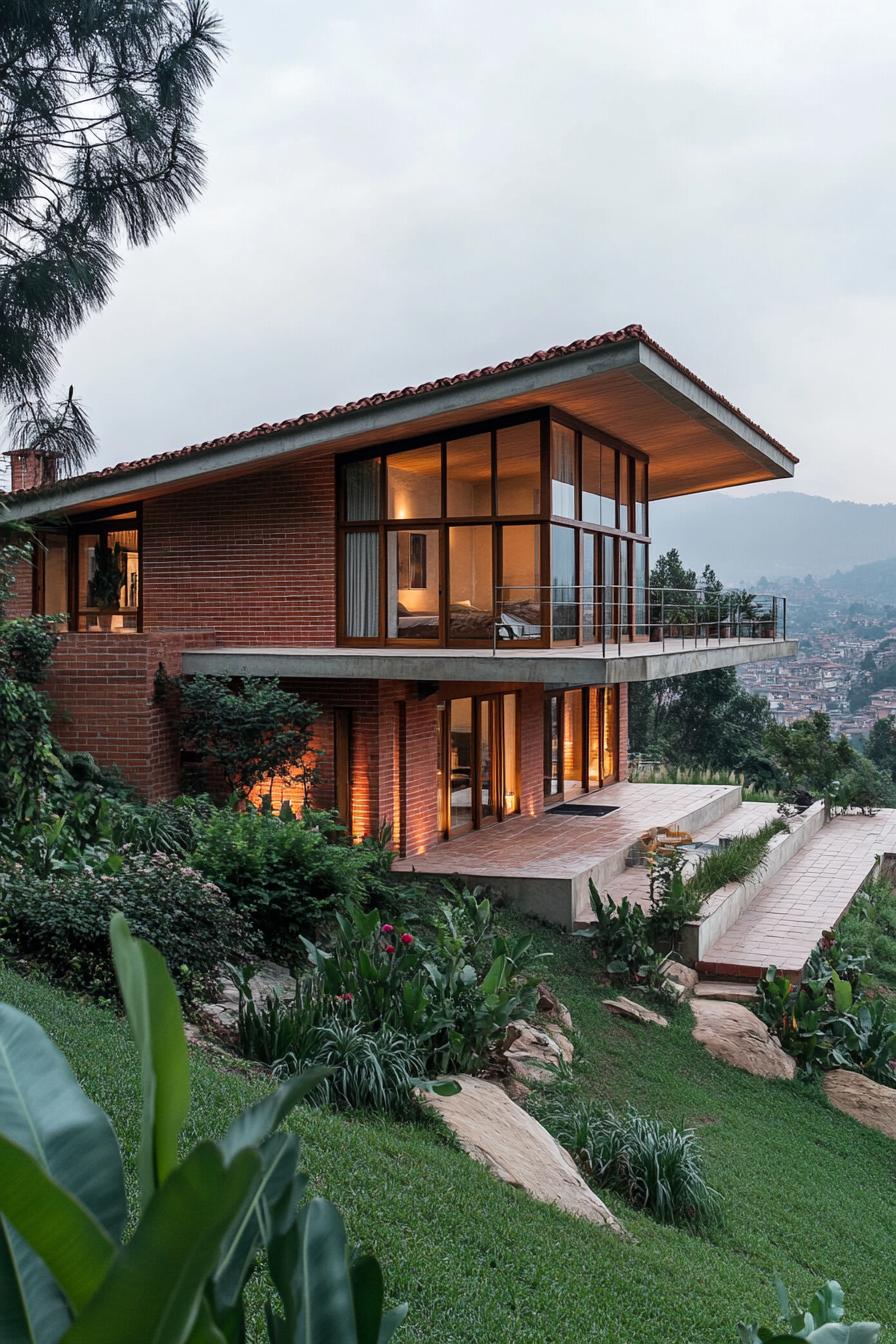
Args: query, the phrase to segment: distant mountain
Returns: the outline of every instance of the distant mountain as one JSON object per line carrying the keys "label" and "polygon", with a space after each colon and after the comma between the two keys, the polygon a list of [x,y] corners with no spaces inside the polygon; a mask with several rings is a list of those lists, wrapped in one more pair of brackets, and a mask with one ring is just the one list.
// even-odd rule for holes
{"label": "distant mountain", "polygon": [[714,492],[655,502],[651,507],[652,557],[676,545],[688,566],[700,568],[710,562],[725,583],[747,583],[761,576],[825,576],[896,557],[896,504],[869,505],[785,491],[749,496],[726,495]]}
{"label": "distant mountain", "polygon": [[[860,599],[872,599],[879,602],[896,604],[896,556],[891,558],[860,565],[844,573],[836,572],[825,580],[825,589]],[[896,549],[896,539],[894,539],[894,549]]]}

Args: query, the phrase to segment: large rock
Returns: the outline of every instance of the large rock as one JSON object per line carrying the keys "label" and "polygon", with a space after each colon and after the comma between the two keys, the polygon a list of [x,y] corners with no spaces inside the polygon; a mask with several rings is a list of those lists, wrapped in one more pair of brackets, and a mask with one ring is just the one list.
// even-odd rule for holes
{"label": "large rock", "polygon": [[667,957],[660,967],[660,972],[665,978],[681,988],[683,992],[682,997],[694,992],[699,980],[698,973],[694,969],[671,957]]}
{"label": "large rock", "polygon": [[537,1007],[539,1011],[554,1018],[563,1030],[570,1031],[574,1028],[571,1015],[566,1007],[545,983],[541,981],[537,988]]}
{"label": "large rock", "polygon": [[863,1075],[845,1070],[835,1070],[826,1074],[823,1081],[823,1088],[831,1105],[863,1124],[878,1131],[891,1138],[896,1139],[896,1089],[877,1082]]}
{"label": "large rock", "polygon": [[714,1056],[735,1067],[767,1079],[792,1079],[796,1071],[795,1061],[788,1056],[758,1017],[740,1004],[704,999],[693,998],[690,1003],[695,1022],[692,1035]]}
{"label": "large rock", "polygon": [[555,1205],[569,1213],[609,1228],[622,1236],[625,1232],[610,1211],[583,1179],[570,1156],[536,1120],[513,1102],[500,1087],[481,1078],[464,1075],[457,1079],[461,1086],[460,1093],[447,1098],[421,1092],[420,1101],[436,1110],[454,1134],[465,1152],[484,1165],[499,1179],[524,1191],[539,1201]]}
{"label": "large rock", "polygon": [[[265,962],[258,965],[250,983],[253,999],[260,1003],[271,994],[278,993],[282,996],[290,999],[295,995],[296,981],[287,967],[271,962]],[[211,1022],[223,1028],[232,1028],[238,1020],[239,993],[232,979],[226,977],[219,982],[218,993],[215,1001],[203,1005],[202,1011]]]}
{"label": "large rock", "polygon": [[641,1023],[667,1028],[669,1024],[665,1017],[624,996],[620,996],[614,999],[603,999],[603,1004],[614,1014],[621,1015]]}
{"label": "large rock", "polygon": [[573,1047],[557,1028],[543,1029],[521,1019],[509,1023],[501,1052],[512,1074],[527,1082],[546,1082],[552,1079],[558,1066],[571,1061],[573,1054]]}

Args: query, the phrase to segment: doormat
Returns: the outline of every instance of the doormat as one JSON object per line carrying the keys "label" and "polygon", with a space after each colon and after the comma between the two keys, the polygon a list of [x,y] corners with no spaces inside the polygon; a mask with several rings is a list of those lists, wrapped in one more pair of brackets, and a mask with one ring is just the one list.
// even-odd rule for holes
{"label": "doormat", "polygon": [[595,818],[603,817],[619,810],[618,806],[609,806],[589,805],[573,803],[564,803],[551,808],[543,815],[571,815]]}

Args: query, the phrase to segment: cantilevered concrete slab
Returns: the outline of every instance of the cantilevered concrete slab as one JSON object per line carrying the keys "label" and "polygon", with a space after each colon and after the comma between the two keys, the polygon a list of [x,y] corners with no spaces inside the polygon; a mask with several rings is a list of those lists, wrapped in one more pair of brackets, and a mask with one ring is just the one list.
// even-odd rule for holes
{"label": "cantilevered concrete slab", "polygon": [[718,640],[709,644],[667,639],[664,643],[630,643],[603,653],[600,646],[556,649],[482,649],[326,648],[226,647],[184,651],[182,669],[186,675],[263,676],[317,679],[390,679],[447,682],[533,682],[559,686],[615,684],[651,680],[790,656],[797,652],[796,640],[768,639]]}

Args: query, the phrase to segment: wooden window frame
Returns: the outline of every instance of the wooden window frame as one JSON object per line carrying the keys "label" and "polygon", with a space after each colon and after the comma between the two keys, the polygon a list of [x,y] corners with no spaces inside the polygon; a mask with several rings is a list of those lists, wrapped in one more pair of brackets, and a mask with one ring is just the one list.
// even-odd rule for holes
{"label": "wooden window frame", "polygon": [[[443,757],[439,762],[444,782],[441,815],[437,817],[437,829],[440,841],[447,841],[499,823],[520,812],[519,778],[521,742],[521,708],[519,692],[502,690],[478,693],[459,687],[457,692],[440,697],[439,703],[443,714],[444,732],[439,747]],[[452,700],[469,699],[471,703],[471,731],[472,757],[470,773],[471,805],[471,821],[461,827],[451,828],[451,779],[450,756],[451,728],[450,707]],[[504,735],[504,698],[512,694],[516,701],[514,754],[516,761],[516,806],[509,812],[504,805],[504,781],[507,744]],[[491,776],[493,799],[493,812],[483,817],[481,794],[481,714],[484,701],[491,705]]]}

